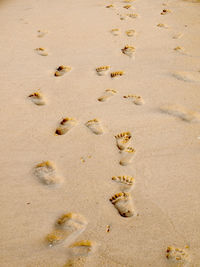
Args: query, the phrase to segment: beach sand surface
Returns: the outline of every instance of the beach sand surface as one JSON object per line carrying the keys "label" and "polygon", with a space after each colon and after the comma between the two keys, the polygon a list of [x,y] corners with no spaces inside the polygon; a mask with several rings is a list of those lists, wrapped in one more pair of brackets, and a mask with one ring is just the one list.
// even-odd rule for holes
{"label": "beach sand surface", "polygon": [[[137,0],[130,3],[114,0],[62,0],[58,1],[40,0],[0,1],[0,57],[1,119],[0,128],[1,134],[0,145],[1,187],[0,191],[1,211],[0,267],[62,267],[66,266],[109,267],[135,267],[200,266],[200,235],[199,220],[200,196],[199,164],[200,142],[199,104],[200,94],[200,34],[200,5],[199,1],[163,0]],[[46,236],[54,230],[56,220],[62,215],[70,212],[83,215],[88,225],[73,241],[90,240],[96,244],[90,255],[83,256],[79,261],[73,254],[74,262],[71,266],[72,250],[68,241],[50,247],[45,240]],[[135,182],[128,196],[132,206],[133,216],[123,217],[109,200],[112,196],[123,191],[122,186],[111,179],[115,176],[134,176]],[[122,158],[127,156],[126,149],[120,152],[116,144],[115,136],[124,132],[130,132],[132,136],[128,145],[136,151],[121,165]],[[175,258],[166,258],[167,246],[184,249],[187,254],[180,261]],[[75,119],[64,124],[66,134],[55,135],[56,128],[62,126],[62,121],[65,117]],[[46,161],[52,162],[53,167],[41,167],[39,174],[35,175],[35,166]],[[56,69],[62,65],[70,66],[72,70],[54,76]],[[110,66],[106,75],[99,75],[95,69],[102,66]],[[140,96],[143,100],[141,105],[134,104],[133,97],[123,98],[129,95]],[[135,48],[133,55],[122,53],[124,46],[130,46]],[[111,78],[111,72],[123,71],[124,75]],[[116,93],[107,92],[104,101],[98,101],[108,88]],[[127,30],[135,30],[135,36],[127,36]],[[119,35],[113,36],[111,29],[119,29]],[[42,95],[42,105],[38,95],[29,96],[36,92]],[[126,14],[139,14],[135,19]],[[165,14],[161,15],[163,9],[171,10]],[[44,48],[46,56],[41,55],[44,51],[35,48]],[[127,9],[122,7],[129,4],[133,7]],[[159,22],[167,27],[158,27]],[[98,119],[91,124],[87,121]],[[179,46],[184,49],[173,49]]]}

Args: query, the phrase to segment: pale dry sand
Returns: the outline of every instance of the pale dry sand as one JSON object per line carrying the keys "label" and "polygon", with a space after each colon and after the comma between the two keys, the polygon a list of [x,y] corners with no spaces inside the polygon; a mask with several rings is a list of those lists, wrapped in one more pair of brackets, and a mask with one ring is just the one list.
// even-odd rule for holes
{"label": "pale dry sand", "polygon": [[[162,107],[178,105],[197,114],[200,110],[200,84],[198,80],[186,79],[177,79],[174,73],[198,73],[200,69],[200,16],[200,4],[196,1],[137,0],[131,3],[113,0],[61,0],[57,1],[41,0],[28,0],[8,1],[0,1],[0,37],[1,139],[1,190],[0,194],[1,208],[0,230],[1,229],[0,267],[62,267],[68,262],[68,266],[144,267],[191,266],[200,267],[200,230],[199,226],[200,190],[199,172],[200,130],[198,121],[184,120],[180,112],[175,110],[163,112]],[[68,260],[72,257],[68,242],[49,247],[44,238],[53,231],[57,219],[63,214],[71,212],[79,213],[87,220],[87,228],[78,236],[75,225],[73,230],[77,235],[74,241],[89,240],[95,243],[95,250],[89,246],[83,249],[91,250],[91,255],[72,264]],[[111,177],[127,175],[135,178],[133,189],[129,193],[134,216],[127,218],[120,216],[116,207],[108,200],[114,195],[121,192],[121,186],[113,181]],[[136,152],[130,164],[123,166],[119,164],[125,150],[120,152],[116,144],[115,135],[128,131],[132,134],[128,147],[133,147]],[[64,135],[55,135],[56,128],[65,117],[77,119],[75,124]],[[44,161],[51,161],[56,167],[40,169],[40,179],[49,179],[51,186],[44,183],[33,174],[35,166]],[[169,248],[169,259],[165,258],[167,246],[183,249],[187,244],[185,261],[173,260],[174,250]],[[144,105],[137,105],[123,98],[127,94],[141,96],[144,101]],[[118,91],[107,101],[97,101],[107,88]],[[29,96],[38,91],[45,99],[44,105],[37,105],[38,101],[31,101]],[[53,76],[56,70],[61,64],[73,68],[59,77]],[[108,75],[98,76],[95,68],[105,65],[111,66]],[[122,50],[126,45],[133,46],[135,50],[133,58],[123,54]],[[125,71],[123,76],[111,78],[109,73],[115,71]],[[36,52],[35,48],[45,48],[49,55],[42,56]],[[188,55],[178,53],[173,49],[179,45],[187,51]],[[87,121],[98,118],[97,124],[87,127]],[[163,16],[160,14],[164,8],[172,11]],[[109,31],[119,28],[119,34],[115,36]],[[135,30],[136,34],[127,37],[128,30]],[[139,14],[137,18],[123,15],[132,13]],[[62,183],[53,182],[58,176],[62,178]],[[122,8],[126,4],[131,4],[134,8]],[[168,27],[156,27],[160,23]],[[114,7],[106,8],[111,3]],[[180,36],[174,40],[173,36]]]}

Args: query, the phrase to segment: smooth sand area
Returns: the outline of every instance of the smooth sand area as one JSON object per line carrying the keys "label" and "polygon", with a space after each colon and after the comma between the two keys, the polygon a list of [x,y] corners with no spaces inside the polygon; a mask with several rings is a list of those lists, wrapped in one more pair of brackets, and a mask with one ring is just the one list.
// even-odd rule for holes
{"label": "smooth sand area", "polygon": [[200,266],[200,181],[199,177],[200,131],[200,1],[166,0],[137,0],[133,1],[101,0],[17,0],[0,1],[0,55],[1,121],[0,158],[1,174],[0,201],[1,205],[0,236],[0,267],[65,267],[69,266],[104,267],[149,267]]}

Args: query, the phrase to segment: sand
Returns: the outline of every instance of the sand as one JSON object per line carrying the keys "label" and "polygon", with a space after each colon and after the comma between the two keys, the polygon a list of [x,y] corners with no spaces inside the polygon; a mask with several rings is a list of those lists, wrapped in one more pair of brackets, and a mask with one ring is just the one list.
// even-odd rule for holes
{"label": "sand", "polygon": [[[1,246],[0,267],[52,267],[75,266],[137,267],[200,266],[199,215],[200,201],[199,161],[200,137],[199,125],[200,69],[199,1],[164,0],[138,0],[128,3],[115,0],[62,0],[58,1],[40,0],[0,1],[0,38],[1,136],[0,142],[1,152],[1,190],[0,194],[1,208]],[[69,221],[59,224],[57,220],[65,213]],[[48,243],[49,234],[57,241]],[[179,52],[178,46],[184,48],[184,53]],[[96,68],[107,66],[97,73]]]}

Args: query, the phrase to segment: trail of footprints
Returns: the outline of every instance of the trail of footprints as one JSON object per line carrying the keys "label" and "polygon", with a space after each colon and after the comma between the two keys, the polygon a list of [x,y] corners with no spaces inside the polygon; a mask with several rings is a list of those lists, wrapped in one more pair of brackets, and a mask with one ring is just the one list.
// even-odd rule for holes
{"label": "trail of footprints", "polygon": [[[88,224],[87,220],[80,214],[71,212],[61,215],[55,222],[53,230],[46,236],[45,240],[49,246],[67,245],[71,252],[71,257],[65,265],[65,267],[70,266],[83,266],[86,261],[86,257],[95,252],[97,245],[93,240],[81,240],[77,241],[77,239],[85,230]],[[108,199],[120,216],[127,218],[139,215],[134,206],[131,194],[136,180],[131,176],[112,176],[112,181],[118,186],[118,190]],[[63,178],[58,172],[54,163],[47,161],[43,161],[35,166],[33,171],[34,175],[40,183],[49,186],[55,186],[59,185],[63,182]],[[122,166],[126,166],[132,163],[136,152],[134,147],[131,145],[132,135],[130,132],[122,132],[115,135],[116,145],[120,155],[119,164]],[[200,122],[200,114],[194,111],[188,111],[183,107],[175,105],[165,105],[160,107],[160,111],[180,118],[185,121],[192,122],[196,121]],[[166,258],[170,261],[183,264],[190,261],[189,255],[185,249],[171,247],[166,248]],[[58,136],[67,134],[70,131],[78,124],[78,120],[72,117],[65,117],[59,122],[54,134]],[[117,69],[111,71],[111,66],[107,65],[96,67],[96,72],[98,76],[104,76],[109,74],[112,79],[125,75],[124,70]],[[105,133],[105,128],[99,119],[95,118],[88,121],[84,124],[90,132],[96,135],[101,135]],[[179,80],[196,82],[200,82],[200,72],[177,72],[172,75]],[[46,104],[46,100],[39,89],[28,96],[35,105],[42,106]],[[114,89],[106,89],[97,100],[100,102],[106,102],[119,93]],[[143,97],[135,94],[129,94],[122,97],[139,106],[145,103]],[[64,76],[72,70],[71,66],[61,65],[54,70],[54,77]],[[121,49],[121,53],[131,58],[135,55],[136,48],[131,45],[126,45]],[[128,18],[135,19],[140,16],[136,13],[117,13],[122,21]],[[135,0],[124,0],[122,9],[132,11],[135,8],[130,4]],[[39,56],[48,56],[47,48],[39,47],[34,50]],[[133,37],[137,35],[136,29],[128,29],[123,33],[128,37]],[[120,28],[113,28],[110,31],[113,36],[117,36],[121,34]],[[49,32],[45,30],[38,30],[37,37],[42,38]],[[171,13],[171,9],[163,9],[160,15],[166,15]],[[158,22],[157,27],[162,28],[170,28],[166,24]],[[177,39],[181,38],[184,34],[180,33],[175,33],[172,38]],[[179,52],[184,52],[184,48],[177,46],[173,50]],[[114,4],[110,4],[106,6],[107,9],[116,10]],[[108,224],[106,232],[110,232],[110,227]]]}
{"label": "trail of footprints", "polygon": [[81,214],[77,213],[67,213],[62,215],[55,221],[54,228],[48,235],[47,233],[46,239],[45,239],[48,245],[52,247],[54,246],[63,245],[67,246],[70,250],[71,259],[69,259],[65,266],[74,266],[73,263],[74,264],[81,259],[84,263],[87,257],[94,253],[96,248],[97,243],[91,240],[82,240],[76,241],[80,234],[84,232],[86,228],[88,223],[87,221]]}

